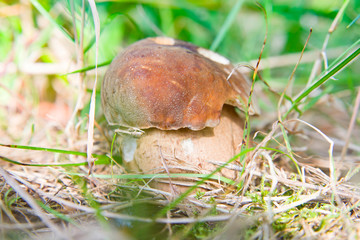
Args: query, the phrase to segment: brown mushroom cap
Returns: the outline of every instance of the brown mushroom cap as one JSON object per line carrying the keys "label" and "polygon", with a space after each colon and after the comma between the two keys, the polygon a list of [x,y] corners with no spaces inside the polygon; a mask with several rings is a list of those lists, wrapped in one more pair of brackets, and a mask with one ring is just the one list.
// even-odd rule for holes
{"label": "brown mushroom cap", "polygon": [[110,125],[117,125],[145,129],[153,127],[164,130],[175,130],[181,128],[189,128],[193,130],[197,130],[218,125],[222,108],[225,103],[237,106],[242,108],[247,102],[250,84],[237,70],[227,79],[233,67],[227,59],[215,53],[186,42],[163,37],[144,39],[129,46],[114,59],[107,72],[103,81],[101,93],[103,110],[106,118]]}

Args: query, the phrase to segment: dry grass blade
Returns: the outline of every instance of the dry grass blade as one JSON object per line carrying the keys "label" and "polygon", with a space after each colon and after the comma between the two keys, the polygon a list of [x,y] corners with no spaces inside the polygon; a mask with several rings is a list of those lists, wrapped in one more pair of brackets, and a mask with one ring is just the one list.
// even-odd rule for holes
{"label": "dry grass blade", "polygon": [[355,102],[354,109],[353,107],[352,115],[347,132],[345,140],[345,144],[342,150],[341,155],[340,161],[343,162],[349,146],[351,136],[356,122],[356,119],[360,105],[360,88],[358,88],[357,96]]}
{"label": "dry grass blade", "polygon": [[[76,53],[77,59],[77,68],[82,68],[84,64],[84,58],[83,47],[84,35],[85,13],[85,5],[84,0],[82,0],[82,12],[81,21],[80,36],[78,36],[77,30],[76,17],[75,15],[76,13],[74,5],[74,0],[71,0],[70,3],[72,14],[72,20],[74,28],[75,44]],[[77,76],[79,83],[78,88],[78,94],[76,103],[71,117],[66,127],[66,132],[68,132],[73,131],[73,127],[76,115],[83,105],[85,91],[84,87],[84,74],[80,73]]]}
{"label": "dry grass blade", "polygon": [[331,185],[335,188],[332,190],[335,190],[336,182],[337,179],[336,174],[334,161],[333,157],[334,143],[329,137],[324,134],[324,133],[314,126],[300,119],[295,119],[297,120],[288,120],[288,122],[294,121],[298,121],[310,127],[320,134],[326,141],[330,144],[328,152],[329,156],[330,175],[331,183]]}
{"label": "dry grass blade", "polygon": [[264,15],[266,27],[265,37],[264,38],[261,50],[256,64],[255,68],[252,78],[253,82],[254,81],[256,77],[258,71],[264,49],[267,41],[268,31],[268,22],[266,10],[264,8],[261,4],[257,2],[257,4],[260,8],[262,11]]}
{"label": "dry grass blade", "polygon": [[3,177],[7,184],[8,184],[24,199],[35,212],[38,217],[53,231],[56,237],[67,239],[66,235],[58,228],[44,212],[31,195],[27,192],[23,190],[13,177],[11,177],[1,166],[0,168],[0,173]]}
{"label": "dry grass blade", "polygon": [[281,122],[283,120],[281,116],[282,116],[281,108],[282,104],[285,94],[292,83],[293,83],[294,75],[301,61],[307,45],[309,41],[312,31],[312,29],[311,28],[307,39],[302,50],[297,63],[296,64],[291,74],[288,82],[285,87],[285,88],[282,93],[278,102],[278,120]]}
{"label": "dry grass blade", "polygon": [[282,205],[276,208],[271,210],[272,212],[276,214],[277,213],[285,212],[296,207],[309,202],[316,199],[324,193],[322,191],[318,191],[313,194],[304,196],[298,201],[293,202],[290,204],[286,205]]}
{"label": "dry grass blade", "polygon": [[94,162],[92,158],[93,145],[94,139],[93,140],[94,130],[95,113],[96,89],[98,77],[97,65],[98,63],[99,41],[100,33],[100,20],[96,7],[95,1],[93,0],[88,0],[92,13],[95,29],[95,33],[96,39],[95,44],[96,48],[95,53],[95,80],[93,86],[90,103],[89,120],[88,129],[87,150],[87,159],[89,166],[89,173],[91,173]]}

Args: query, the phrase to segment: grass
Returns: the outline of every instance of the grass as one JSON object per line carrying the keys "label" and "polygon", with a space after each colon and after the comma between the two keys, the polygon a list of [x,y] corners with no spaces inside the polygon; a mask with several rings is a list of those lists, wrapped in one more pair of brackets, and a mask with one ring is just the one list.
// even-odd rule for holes
{"label": "grass", "polygon": [[[91,8],[88,1],[63,1],[31,0],[30,3],[9,1],[0,4],[0,185],[0,239],[81,237],[139,239],[202,239],[337,238],[352,238],[359,237],[359,127],[358,111],[359,101],[359,16],[360,4],[356,1],[286,1],[260,1],[261,7],[251,0],[219,1],[144,0],[140,1],[97,1]],[[107,127],[101,108],[99,94],[101,81],[109,63],[120,50],[139,39],[159,35],[164,35],[187,41],[214,50],[228,58],[255,81],[253,99],[257,100],[261,110],[260,117],[246,116],[247,126],[243,151],[225,164],[213,162],[217,167],[214,172],[171,174],[130,174],[122,165],[111,131]],[[179,177],[193,181],[193,185],[185,193],[178,195],[150,187],[149,183],[155,179],[176,181]],[[239,179],[230,179],[216,174],[225,168],[231,169],[239,174]],[[250,65],[256,68],[260,53],[262,57],[256,73],[242,66]]]}

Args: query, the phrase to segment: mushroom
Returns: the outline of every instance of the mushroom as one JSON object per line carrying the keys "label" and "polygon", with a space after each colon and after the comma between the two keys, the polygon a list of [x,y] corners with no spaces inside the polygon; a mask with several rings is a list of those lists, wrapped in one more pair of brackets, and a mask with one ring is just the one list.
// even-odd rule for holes
{"label": "mushroom", "polygon": [[[237,146],[242,142],[243,121],[235,112],[234,106],[244,109],[247,105],[250,85],[246,78],[238,71],[233,66],[228,59],[211,51],[186,42],[166,37],[155,37],[138,41],[125,49],[114,59],[106,73],[102,84],[101,95],[103,111],[109,124],[118,126],[124,134],[119,139],[123,159],[131,171],[137,171],[145,173],[152,173],[168,171],[172,173],[179,172],[209,172],[217,167],[210,162],[224,162],[228,160],[238,151]],[[230,170],[222,170],[226,177],[234,177]],[[256,113],[251,103],[249,110],[250,114]]]}

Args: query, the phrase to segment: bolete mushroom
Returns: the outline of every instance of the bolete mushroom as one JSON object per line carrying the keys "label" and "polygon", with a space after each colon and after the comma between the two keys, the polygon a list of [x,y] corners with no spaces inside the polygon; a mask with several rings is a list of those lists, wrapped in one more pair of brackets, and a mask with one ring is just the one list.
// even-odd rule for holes
{"label": "bolete mushroom", "polygon": [[[123,135],[120,139],[123,159],[131,170],[147,173],[164,172],[165,167],[171,172],[207,172],[216,168],[210,161],[225,162],[238,151],[237,146],[241,143],[242,137],[243,121],[235,112],[234,107],[223,107],[225,103],[243,109],[247,106],[250,89],[250,84],[239,71],[235,70],[229,60],[222,56],[213,52],[186,42],[164,37],[155,37],[138,41],[125,49],[114,59],[106,73],[102,85],[101,94],[103,111],[109,124],[130,129],[129,134]],[[135,129],[145,132],[140,138],[135,137],[130,133]],[[250,105],[249,113],[255,113]],[[224,175],[231,177],[230,171]]]}

